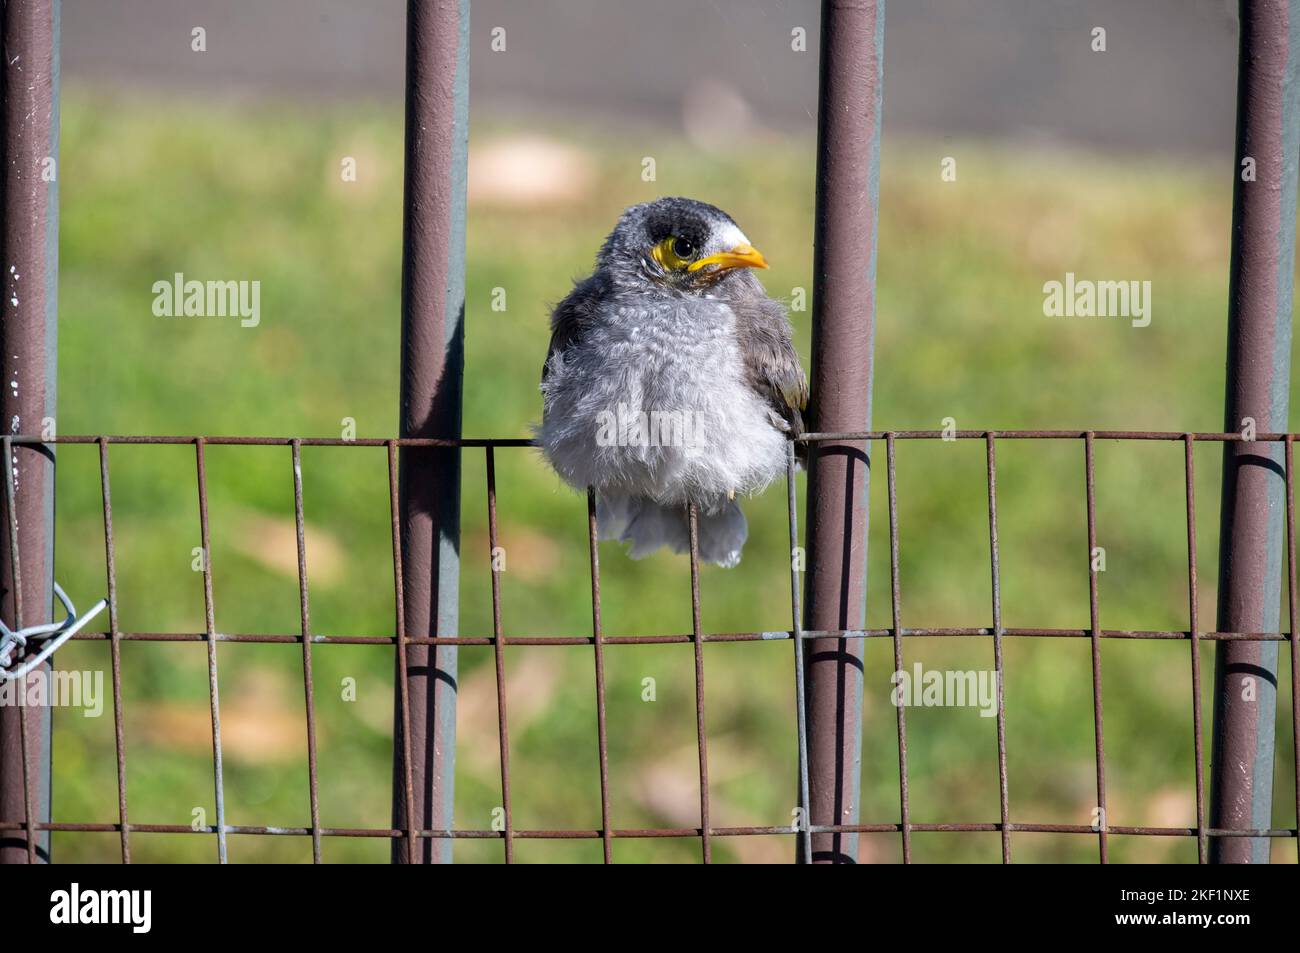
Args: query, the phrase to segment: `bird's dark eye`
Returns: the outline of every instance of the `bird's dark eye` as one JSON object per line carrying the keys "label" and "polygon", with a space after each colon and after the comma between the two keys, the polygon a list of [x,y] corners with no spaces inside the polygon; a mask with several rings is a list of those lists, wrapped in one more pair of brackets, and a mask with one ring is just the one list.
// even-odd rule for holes
{"label": "bird's dark eye", "polygon": [[671,248],[674,255],[682,259],[688,259],[694,256],[696,249],[692,242],[684,238],[678,237],[673,239]]}

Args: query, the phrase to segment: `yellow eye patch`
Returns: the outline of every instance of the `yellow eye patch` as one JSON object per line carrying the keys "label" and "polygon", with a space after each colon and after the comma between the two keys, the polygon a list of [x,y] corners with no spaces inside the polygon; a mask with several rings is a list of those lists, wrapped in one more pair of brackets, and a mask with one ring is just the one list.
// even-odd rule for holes
{"label": "yellow eye patch", "polygon": [[651,252],[652,258],[666,270],[672,271],[684,269],[695,257],[697,250],[691,242],[686,239],[674,236],[669,236],[655,245]]}

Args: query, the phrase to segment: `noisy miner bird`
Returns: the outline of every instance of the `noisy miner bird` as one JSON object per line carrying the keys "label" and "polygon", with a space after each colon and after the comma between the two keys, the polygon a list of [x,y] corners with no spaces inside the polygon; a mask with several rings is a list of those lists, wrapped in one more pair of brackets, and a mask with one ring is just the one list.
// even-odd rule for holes
{"label": "noisy miner bird", "polygon": [[597,256],[594,274],[580,281],[552,312],[550,350],[541,376],[545,415],[537,432],[544,454],[559,475],[576,489],[595,488],[600,537],[630,544],[629,554],[637,559],[665,546],[678,553],[689,552],[688,503],[697,504],[700,558],[728,568],[738,565],[749,528],[736,496],[759,492],[786,470],[789,436],[801,434],[808,393],[784,306],[769,297],[751,269],[769,266],[730,216],[712,205],[685,198],[662,198],[626,209]]}

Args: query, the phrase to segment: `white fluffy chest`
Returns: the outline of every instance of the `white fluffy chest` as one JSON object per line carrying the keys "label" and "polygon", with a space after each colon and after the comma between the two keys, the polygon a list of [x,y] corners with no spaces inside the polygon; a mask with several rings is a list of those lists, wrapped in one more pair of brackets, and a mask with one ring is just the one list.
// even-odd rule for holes
{"label": "white fluffy chest", "polygon": [[544,386],[545,414],[540,434],[547,457],[570,484],[637,493],[665,503],[691,499],[707,505],[733,492],[746,493],[761,489],[784,469],[785,439],[773,424],[766,403],[745,383],[743,358],[733,312],[722,300],[706,299],[676,301],[651,310],[629,305],[610,308],[604,319],[552,365]]}

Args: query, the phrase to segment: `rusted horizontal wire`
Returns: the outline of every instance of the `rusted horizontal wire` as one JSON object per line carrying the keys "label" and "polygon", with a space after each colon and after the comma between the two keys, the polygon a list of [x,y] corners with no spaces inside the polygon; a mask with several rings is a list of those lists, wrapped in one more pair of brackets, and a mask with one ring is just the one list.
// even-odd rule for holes
{"label": "rusted horizontal wire", "polygon": [[1183,441],[1187,439],[1204,442],[1281,442],[1298,435],[1282,433],[1258,433],[1249,438],[1238,432],[1121,431],[1113,430],[961,430],[953,431],[931,430],[911,430],[903,431],[811,432],[792,438],[797,442],[811,443],[829,441],[864,440],[884,440],[891,436],[897,439],[938,439],[942,440],[965,439],[1065,439],[1084,440],[1090,435],[1095,439],[1164,441]]}
{"label": "rusted horizontal wire", "polygon": [[[1192,633],[1187,630],[1100,630],[1100,637],[1110,639],[1190,641]],[[989,627],[950,628],[904,628],[897,633],[901,637],[915,638],[948,637],[991,637],[994,631]],[[602,643],[616,645],[683,644],[695,642],[695,636],[688,633],[600,637]],[[795,638],[793,631],[765,631],[706,633],[700,637],[705,642],[781,641]],[[594,645],[594,636],[504,636],[504,645],[547,646]],[[219,642],[274,644],[295,644],[303,641],[302,634],[215,633],[212,638]],[[893,639],[894,629],[869,629],[865,630],[803,630],[798,637],[807,640],[828,638],[869,639]],[[1061,638],[1090,639],[1092,634],[1088,629],[1038,628],[1004,628],[1001,633],[1004,637]],[[204,642],[209,637],[204,633],[156,632],[118,632],[120,641],[159,642]],[[1197,639],[1224,641],[1290,641],[1290,633],[1264,632],[1197,632]],[[408,637],[404,642],[414,645],[492,646],[496,640],[490,636]],[[319,644],[365,644],[394,645],[399,640],[394,636],[331,635],[313,634],[309,641]],[[109,641],[112,637],[108,632],[78,632],[71,641]]]}
{"label": "rusted horizontal wire", "polygon": [[[181,435],[58,435],[47,438],[31,434],[11,436],[10,442],[15,445],[64,444],[193,445],[201,441],[208,446],[292,446],[296,441],[300,446],[415,447],[481,448],[492,447],[537,447],[538,441],[528,438],[356,438]],[[851,440],[884,440],[890,437],[901,440],[937,439],[941,440],[998,439],[1086,439],[1090,434],[1095,439],[1110,440],[1182,441],[1189,439],[1199,442],[1281,442],[1300,435],[1283,433],[1258,433],[1249,439],[1239,432],[1126,431],[1114,430],[1026,430],[921,430],[805,433],[795,438],[796,442],[809,443]]]}
{"label": "rusted horizontal wire", "polygon": [[[613,838],[636,839],[663,838],[701,838],[704,832],[700,827],[688,828],[612,829],[609,833]],[[510,836],[517,839],[601,839],[606,833],[598,829],[515,829]],[[998,832],[1004,828],[1000,823],[911,823],[907,826],[913,832],[959,833]],[[1097,828],[1087,825],[1012,823],[1005,826],[1009,833],[1049,833],[1097,835]],[[1198,835],[1196,827],[1140,827],[1107,825],[1108,834],[1147,836],[1194,837]],[[810,833],[899,833],[902,829],[900,822],[850,825],[808,825]],[[505,832],[484,829],[414,830],[415,837],[446,839],[505,839]],[[367,837],[396,839],[408,836],[408,831],[391,828],[319,828],[318,835],[328,837]],[[312,827],[265,827],[227,824],[222,830],[227,834],[311,837]],[[130,833],[189,834],[213,835],[219,831],[212,825],[196,827],[186,824],[140,824],[131,822]],[[120,832],[121,824],[52,822],[33,824],[36,830],[57,832],[110,833]],[[783,826],[710,827],[707,834],[719,837],[796,834],[788,824]],[[1295,828],[1269,829],[1208,829],[1204,832],[1211,837],[1240,837],[1297,838],[1300,834]],[[22,830],[27,826],[21,822],[0,822],[0,830]]]}
{"label": "rusted horizontal wire", "polygon": [[292,447],[295,442],[302,446],[345,447],[349,446],[372,447],[447,447],[473,448],[496,447],[529,447],[538,445],[535,440],[528,438],[343,438],[223,436],[191,435],[72,435],[53,436],[47,439],[37,435],[14,435],[11,442],[16,445],[72,444],[167,445],[186,446],[202,441],[206,446],[261,446]]}

